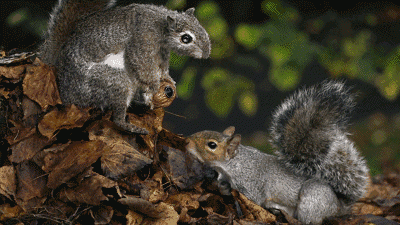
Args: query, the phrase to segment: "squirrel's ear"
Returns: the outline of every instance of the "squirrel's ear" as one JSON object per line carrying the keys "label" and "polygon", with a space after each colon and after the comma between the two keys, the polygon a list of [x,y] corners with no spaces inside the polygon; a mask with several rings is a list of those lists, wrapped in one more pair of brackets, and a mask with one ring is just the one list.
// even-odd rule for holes
{"label": "squirrel's ear", "polygon": [[238,150],[241,140],[241,135],[237,134],[236,134],[229,140],[228,141],[228,145],[226,150],[225,157],[226,159],[230,159],[234,157],[235,157],[238,152]]}
{"label": "squirrel's ear", "polygon": [[226,128],[223,132],[224,135],[231,136],[233,135],[235,131],[235,127],[233,126],[229,126],[231,127]]}
{"label": "squirrel's ear", "polygon": [[175,28],[176,22],[175,24],[175,19],[169,16],[167,16],[167,24],[168,28],[174,30]]}
{"label": "squirrel's ear", "polygon": [[194,16],[195,8],[193,7],[188,9],[185,11],[185,15],[186,14],[190,16]]}

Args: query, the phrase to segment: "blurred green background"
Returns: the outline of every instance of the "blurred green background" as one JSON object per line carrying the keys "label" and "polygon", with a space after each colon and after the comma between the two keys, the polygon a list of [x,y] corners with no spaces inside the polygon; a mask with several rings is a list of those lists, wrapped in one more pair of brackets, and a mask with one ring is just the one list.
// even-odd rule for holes
{"label": "blurred green background", "polygon": [[[321,2],[268,0],[256,2],[246,1],[203,1],[170,0],[166,1],[134,1],[138,3],[149,3],[166,5],[170,9],[183,10],[190,7],[196,7],[196,16],[209,33],[212,40],[212,51],[210,59],[200,60],[172,55],[171,62],[171,75],[177,82],[178,99],[167,109],[164,126],[175,133],[186,135],[205,129],[221,131],[228,126],[234,125],[238,133],[242,134],[245,144],[270,152],[268,144],[268,130],[271,112],[281,101],[298,87],[311,85],[326,79],[344,79],[358,94],[358,106],[353,119],[351,128],[352,138],[367,159],[373,175],[395,168],[400,169],[400,110],[399,106],[400,78],[400,7],[392,2],[377,2],[373,3],[325,1]],[[47,25],[48,14],[56,1],[4,1],[1,7],[2,29],[0,47],[5,50],[35,50]],[[133,1],[119,1],[122,5]]]}

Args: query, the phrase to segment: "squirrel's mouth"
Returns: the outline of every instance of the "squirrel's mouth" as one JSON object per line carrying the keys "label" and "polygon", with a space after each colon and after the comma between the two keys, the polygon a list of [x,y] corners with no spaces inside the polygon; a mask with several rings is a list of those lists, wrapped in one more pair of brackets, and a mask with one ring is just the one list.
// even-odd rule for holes
{"label": "squirrel's mouth", "polygon": [[205,58],[203,53],[204,52],[199,50],[192,53],[194,54],[192,56],[197,59]]}

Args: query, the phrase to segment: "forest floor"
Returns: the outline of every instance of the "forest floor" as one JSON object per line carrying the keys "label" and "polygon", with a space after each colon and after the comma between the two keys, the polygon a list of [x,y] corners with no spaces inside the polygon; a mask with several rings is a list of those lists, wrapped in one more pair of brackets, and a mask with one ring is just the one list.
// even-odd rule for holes
{"label": "forest floor", "polygon": [[[16,56],[0,58],[0,172],[0,224],[197,224],[299,224],[297,220],[285,214],[274,215],[249,200],[237,191],[233,191],[230,197],[220,195],[218,189],[212,181],[205,179],[203,166],[185,151],[186,139],[162,128],[165,107],[172,103],[175,97],[165,92],[167,84],[162,87],[154,100],[158,108],[154,110],[135,109],[135,114],[128,112],[130,122],[149,131],[149,135],[130,135],[118,129],[110,120],[111,114],[88,108],[81,109],[74,106],[62,107],[58,92],[53,69],[43,64],[38,59],[32,60],[28,53]],[[398,224],[400,220],[400,171],[393,171],[372,178],[367,195],[356,203],[350,215],[328,218],[323,224]],[[238,210],[243,214],[239,217]]]}

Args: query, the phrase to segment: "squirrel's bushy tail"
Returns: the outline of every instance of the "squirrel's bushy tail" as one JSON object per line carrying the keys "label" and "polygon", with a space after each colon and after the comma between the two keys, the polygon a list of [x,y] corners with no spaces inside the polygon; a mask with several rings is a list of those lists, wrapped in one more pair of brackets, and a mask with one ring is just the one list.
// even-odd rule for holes
{"label": "squirrel's bushy tail", "polygon": [[92,13],[111,7],[115,5],[115,0],[58,0],[58,2],[53,9],[49,19],[47,31],[44,36],[45,41],[40,47],[39,52],[42,60],[47,64],[51,65],[55,65],[60,50],[63,44],[67,39],[75,28],[78,21]]}
{"label": "squirrel's bushy tail", "polygon": [[276,147],[278,159],[287,167],[293,171],[296,175],[320,179],[330,184],[336,193],[344,198],[345,202],[352,203],[364,195],[368,182],[368,169],[365,161],[359,154],[352,141],[348,139],[347,127],[350,113],[352,112],[355,105],[354,100],[354,94],[350,93],[349,89],[345,87],[343,82],[333,81],[325,81],[325,82],[307,89],[300,90],[290,97],[285,100],[273,115],[271,130],[271,143]]}

